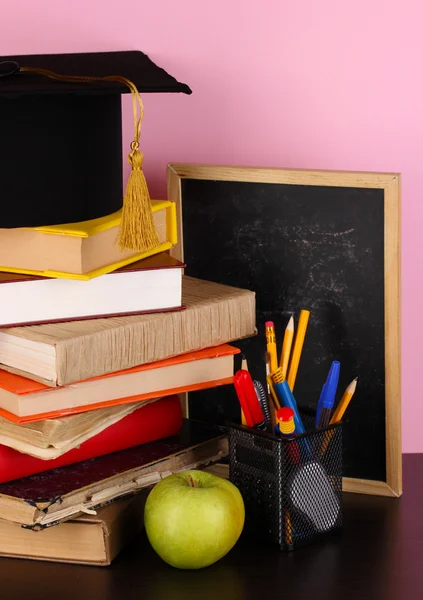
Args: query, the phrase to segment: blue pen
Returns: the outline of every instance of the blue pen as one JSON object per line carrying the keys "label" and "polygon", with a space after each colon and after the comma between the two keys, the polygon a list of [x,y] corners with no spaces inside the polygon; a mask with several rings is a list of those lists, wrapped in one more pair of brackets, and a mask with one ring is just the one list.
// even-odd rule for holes
{"label": "blue pen", "polygon": [[315,424],[316,428],[319,420],[321,408],[326,392],[327,386],[326,382],[325,382],[322,387],[317,406],[316,411]]}
{"label": "blue pen", "polygon": [[292,393],[287,381],[283,379],[282,369],[279,367],[272,375],[273,380],[276,393],[282,405],[292,409],[294,413],[295,430],[297,435],[305,433],[305,429],[298,411],[296,401]]}
{"label": "blue pen", "polygon": [[328,426],[330,420],[330,416],[333,408],[336,393],[337,389],[340,370],[340,365],[339,361],[333,361],[331,365],[327,379],[322,388],[317,408],[315,424],[316,428],[323,428]]}

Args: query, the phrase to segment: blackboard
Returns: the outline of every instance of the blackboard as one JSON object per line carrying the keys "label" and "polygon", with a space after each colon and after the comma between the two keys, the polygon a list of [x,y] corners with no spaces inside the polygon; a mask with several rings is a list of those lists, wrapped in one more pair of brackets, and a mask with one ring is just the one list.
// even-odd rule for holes
{"label": "blackboard", "polygon": [[[399,413],[399,328],[398,281],[399,175],[225,168],[188,165],[170,165],[169,170],[169,195],[179,203],[183,257],[188,275],[250,289],[256,291],[258,336],[236,343],[246,355],[252,377],[264,381],[265,321],[274,320],[280,349],[285,327],[291,314],[297,324],[300,308],[307,308],[311,314],[294,393],[299,407],[314,411],[332,360],[339,360],[342,365],[337,399],[354,377],[358,377],[358,387],[347,413],[344,429],[344,470],[346,486],[359,491],[397,495],[401,493]],[[239,407],[232,385],[189,395],[189,413],[191,417],[218,423],[239,418]]]}

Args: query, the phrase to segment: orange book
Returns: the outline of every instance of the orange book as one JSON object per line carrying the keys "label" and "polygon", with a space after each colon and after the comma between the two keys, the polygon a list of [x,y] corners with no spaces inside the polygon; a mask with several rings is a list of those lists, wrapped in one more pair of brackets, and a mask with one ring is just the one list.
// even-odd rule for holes
{"label": "orange book", "polygon": [[213,387],[232,383],[234,371],[234,355],[240,352],[238,348],[226,344],[193,352],[168,359],[89,379],[67,386],[53,388],[21,376],[0,369],[0,416],[16,423],[25,423],[58,417],[106,407],[142,401],[163,396]]}

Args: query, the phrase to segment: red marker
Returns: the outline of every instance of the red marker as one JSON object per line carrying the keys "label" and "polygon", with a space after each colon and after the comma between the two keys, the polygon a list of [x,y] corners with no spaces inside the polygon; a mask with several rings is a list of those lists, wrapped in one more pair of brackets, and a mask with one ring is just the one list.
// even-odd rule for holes
{"label": "red marker", "polygon": [[251,376],[249,372],[241,369],[234,375],[234,386],[242,409],[246,420],[247,426],[259,429],[266,430],[265,418],[257,397],[257,395]]}

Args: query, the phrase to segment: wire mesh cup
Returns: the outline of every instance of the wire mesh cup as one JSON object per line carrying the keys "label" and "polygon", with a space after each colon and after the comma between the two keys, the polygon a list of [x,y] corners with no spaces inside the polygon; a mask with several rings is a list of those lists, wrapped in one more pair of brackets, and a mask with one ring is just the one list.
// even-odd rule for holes
{"label": "wire mesh cup", "polygon": [[277,544],[281,550],[293,550],[318,539],[341,528],[343,519],[342,500],[342,424],[332,425],[324,429],[314,430],[290,439],[276,437],[268,433],[229,423],[229,450],[230,480],[239,488],[244,500],[246,512],[245,533]]}

